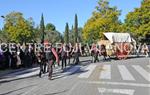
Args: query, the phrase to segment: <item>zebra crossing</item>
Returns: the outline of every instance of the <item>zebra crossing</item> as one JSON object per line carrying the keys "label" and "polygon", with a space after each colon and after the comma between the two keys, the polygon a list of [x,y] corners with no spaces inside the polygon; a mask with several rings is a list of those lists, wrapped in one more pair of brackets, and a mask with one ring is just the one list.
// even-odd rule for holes
{"label": "zebra crossing", "polygon": [[148,81],[150,81],[150,73],[149,73],[141,67],[138,65],[137,66],[135,65],[131,66],[142,76],[144,76],[142,77]]}
{"label": "zebra crossing", "polygon": [[[150,72],[149,72],[143,67],[139,65],[132,65],[128,66],[120,64],[114,67],[116,68],[114,68],[113,69],[112,64],[108,64],[100,65],[90,64],[89,66],[85,68],[85,72],[81,73],[78,77],[79,78],[86,79],[92,76],[93,73],[97,66],[101,66],[102,69],[98,72],[99,74],[100,75],[95,77],[98,77],[99,80],[112,80],[113,76],[112,78],[113,74],[117,74],[120,76],[121,80],[126,81],[136,81],[138,80],[136,76],[143,77],[141,78],[149,82],[150,82]],[[120,72],[114,73],[113,73],[112,69],[113,70],[116,70]],[[134,75],[133,71],[134,72],[135,72],[139,75]],[[149,70],[150,68],[146,66]],[[132,68],[132,73],[131,71]],[[129,68],[130,66],[130,70]]]}
{"label": "zebra crossing", "polygon": [[109,65],[104,65],[101,73],[100,72],[100,77],[98,78],[103,79],[111,79],[111,66]]}
{"label": "zebra crossing", "polygon": [[85,73],[79,75],[78,77],[81,78],[87,78],[91,75],[94,70],[96,66],[97,65],[90,65],[85,69]]}
{"label": "zebra crossing", "polygon": [[134,78],[129,71],[124,65],[120,65],[119,67],[118,65],[119,71],[124,81],[125,80],[136,80]]}

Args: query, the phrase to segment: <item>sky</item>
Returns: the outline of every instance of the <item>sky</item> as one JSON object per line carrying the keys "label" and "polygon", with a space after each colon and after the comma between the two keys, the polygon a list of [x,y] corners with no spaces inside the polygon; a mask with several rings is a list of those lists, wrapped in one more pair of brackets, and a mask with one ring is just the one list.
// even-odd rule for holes
{"label": "sky", "polygon": [[[5,16],[6,15],[13,11],[19,12],[23,13],[23,16],[27,19],[31,17],[32,17],[34,21],[36,26],[39,25],[41,17],[42,12],[44,16],[45,25],[47,23],[51,23],[55,25],[57,30],[62,33],[65,29],[66,22],[68,22],[71,29],[72,24],[73,26],[74,24],[74,17],[76,13],[78,16],[78,21],[79,27],[83,27],[87,20],[91,17],[92,13],[95,9],[95,7],[97,4],[98,0],[1,0],[0,3],[0,16],[3,15]],[[110,6],[117,6],[118,9],[121,10],[121,16],[118,18],[123,22],[124,20],[126,15],[130,12],[134,10],[134,8],[140,7],[141,3],[142,0],[109,0],[110,2]],[[0,29],[2,29],[4,23],[4,19],[2,18],[0,18]]]}

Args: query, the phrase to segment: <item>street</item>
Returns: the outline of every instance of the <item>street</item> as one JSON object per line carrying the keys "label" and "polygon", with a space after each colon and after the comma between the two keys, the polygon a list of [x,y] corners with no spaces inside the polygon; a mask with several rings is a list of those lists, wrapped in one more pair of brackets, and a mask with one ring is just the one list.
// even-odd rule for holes
{"label": "street", "polygon": [[[0,83],[0,95],[149,95],[150,93],[150,58],[146,58],[142,57],[143,58],[131,58],[124,60],[112,60],[103,62],[101,61],[97,63],[83,62],[82,64],[74,66],[69,67],[65,70],[63,72],[60,68],[56,67],[54,70],[53,76],[53,80],[48,80],[47,74],[43,75],[42,74],[42,79],[37,76],[21,79],[11,81],[3,82],[5,83]],[[88,60],[87,58],[84,60]]]}

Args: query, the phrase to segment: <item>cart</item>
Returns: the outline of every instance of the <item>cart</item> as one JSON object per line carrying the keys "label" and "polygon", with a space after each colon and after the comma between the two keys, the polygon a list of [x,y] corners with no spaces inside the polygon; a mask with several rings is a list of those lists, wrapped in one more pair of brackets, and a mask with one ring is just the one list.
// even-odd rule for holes
{"label": "cart", "polygon": [[114,51],[113,55],[117,57],[115,58],[122,59],[126,59],[130,53],[131,51],[131,44],[132,40],[130,39],[132,39],[129,33],[116,33],[110,32],[108,33],[104,33],[105,37],[110,41],[113,48],[113,53]]}

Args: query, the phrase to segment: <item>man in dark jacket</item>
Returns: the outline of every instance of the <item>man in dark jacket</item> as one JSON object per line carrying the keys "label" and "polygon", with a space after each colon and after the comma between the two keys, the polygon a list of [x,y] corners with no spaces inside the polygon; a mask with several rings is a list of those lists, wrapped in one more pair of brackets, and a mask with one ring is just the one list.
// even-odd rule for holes
{"label": "man in dark jacket", "polygon": [[62,64],[62,68],[63,70],[65,66],[66,69],[67,61],[67,56],[66,47],[63,43],[59,52],[61,56]]}
{"label": "man in dark jacket", "polygon": [[48,76],[50,80],[52,79],[53,67],[55,61],[56,59],[56,61],[59,65],[59,59],[58,55],[56,51],[52,46],[53,45],[48,44],[44,46],[46,47],[46,49],[45,54],[46,52],[46,58],[48,65],[48,69],[49,73]]}

